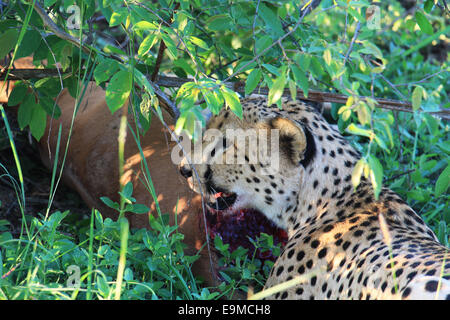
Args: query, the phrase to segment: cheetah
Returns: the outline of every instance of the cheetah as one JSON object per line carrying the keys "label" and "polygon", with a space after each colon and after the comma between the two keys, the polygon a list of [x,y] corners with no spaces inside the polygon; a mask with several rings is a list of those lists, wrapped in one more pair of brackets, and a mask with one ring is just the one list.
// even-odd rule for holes
{"label": "cheetah", "polygon": [[[283,98],[281,109],[276,105],[268,106],[266,97],[252,96],[242,100],[243,110],[242,120],[234,116],[230,110],[223,110],[209,120],[206,129],[222,133],[223,137],[212,142],[206,139],[202,142],[207,160],[189,165],[186,161],[182,164],[180,170],[195,191],[204,190],[210,210],[231,214],[239,209],[250,208],[261,212],[269,219],[288,233],[288,240],[272,269],[265,285],[266,289],[303,275],[306,280],[272,295],[267,299],[450,299],[450,253],[446,247],[440,244],[432,231],[416,213],[393,191],[383,187],[377,200],[370,182],[363,176],[358,187],[354,188],[351,180],[354,166],[361,156],[338,131],[326,121],[316,109],[301,100],[295,101]],[[251,151],[252,142],[238,143],[227,135],[228,129],[245,131],[251,129],[257,132],[279,132],[277,136],[268,139],[278,143],[279,166],[276,172],[266,170],[273,158],[267,154],[259,153]],[[236,160],[238,151],[244,152],[244,161],[233,163],[226,156],[234,154],[231,158]]]}

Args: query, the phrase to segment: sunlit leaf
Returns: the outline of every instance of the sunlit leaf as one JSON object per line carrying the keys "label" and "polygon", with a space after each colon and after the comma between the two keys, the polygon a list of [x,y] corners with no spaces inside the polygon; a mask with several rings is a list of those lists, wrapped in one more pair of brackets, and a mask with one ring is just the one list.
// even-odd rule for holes
{"label": "sunlit leaf", "polygon": [[248,95],[253,92],[253,91],[257,86],[259,83],[261,79],[262,75],[261,69],[257,68],[259,69],[255,69],[248,75],[245,86],[245,94]]}
{"label": "sunlit leaf", "polygon": [[131,91],[132,81],[132,74],[127,70],[121,70],[114,75],[111,80],[107,88],[106,93],[106,102],[111,112],[113,113],[122,107],[129,96]]}
{"label": "sunlit leaf", "polygon": [[242,119],[243,113],[242,106],[240,102],[240,100],[237,94],[233,91],[225,87],[222,87],[222,94],[225,100],[226,104],[232,111],[235,115]]}
{"label": "sunlit leaf", "polygon": [[372,184],[374,191],[375,198],[378,199],[380,192],[381,192],[383,175],[383,168],[381,164],[377,158],[371,155],[368,160],[369,160],[370,172],[369,177],[370,175],[370,180]]}
{"label": "sunlit leaf", "polygon": [[286,83],[286,76],[283,74],[277,78],[272,85],[272,86],[269,91],[268,98],[268,104],[269,106],[275,103],[277,103],[282,96]]}
{"label": "sunlit leaf", "polygon": [[419,26],[422,32],[431,35],[433,34],[433,28],[431,24],[428,19],[422,11],[418,10],[415,12],[415,16],[417,23]]}

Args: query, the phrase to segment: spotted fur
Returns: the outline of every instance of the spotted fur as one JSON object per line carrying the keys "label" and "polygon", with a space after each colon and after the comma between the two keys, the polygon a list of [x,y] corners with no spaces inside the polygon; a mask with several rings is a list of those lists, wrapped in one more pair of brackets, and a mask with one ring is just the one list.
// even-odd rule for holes
{"label": "spotted fur", "polygon": [[[233,209],[245,207],[258,209],[278,225],[288,231],[289,241],[274,266],[265,287],[271,287],[303,275],[305,281],[286,290],[272,295],[270,299],[450,299],[450,254],[424,222],[397,194],[383,187],[378,200],[375,199],[372,186],[364,178],[355,191],[351,181],[352,170],[360,155],[314,108],[302,102],[284,100],[282,110],[266,104],[266,98],[256,97],[243,100],[244,113],[242,121],[227,110],[211,118],[207,127],[219,130],[257,128],[281,129],[279,138],[281,155],[279,172],[275,174],[261,174],[260,170],[267,166],[267,159],[259,158],[257,164],[201,164],[195,166],[201,181],[209,191],[217,189],[235,193],[239,196]],[[380,228],[380,220],[386,221],[387,233]],[[213,156],[223,157],[225,150]],[[237,150],[239,146],[235,144],[230,147]],[[195,189],[195,179],[191,179]],[[250,157],[246,153],[246,162]]]}

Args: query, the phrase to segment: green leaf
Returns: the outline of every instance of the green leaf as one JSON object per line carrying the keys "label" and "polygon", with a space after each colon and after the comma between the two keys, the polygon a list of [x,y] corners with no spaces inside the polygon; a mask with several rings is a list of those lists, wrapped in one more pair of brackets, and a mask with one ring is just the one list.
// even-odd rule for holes
{"label": "green leaf", "polygon": [[427,0],[424,5],[424,10],[426,13],[430,13],[434,5],[434,0]]}
{"label": "green leaf", "polygon": [[263,67],[273,74],[278,77],[281,75],[278,69],[274,66],[267,64],[262,64]]}
{"label": "green leaf", "polygon": [[362,42],[361,40],[362,45],[362,49],[359,50],[359,53],[370,54],[381,60],[383,57],[382,51],[374,44],[371,42],[367,40],[363,40]]}
{"label": "green leaf", "polygon": [[184,127],[185,122],[186,124],[187,112],[182,112],[177,120],[175,127],[175,128],[174,132],[178,135],[180,135],[181,132]]}
{"label": "green leaf", "polygon": [[135,23],[133,27],[133,30],[137,32],[148,31],[155,31],[159,30],[159,29],[158,25],[151,22],[145,21],[140,21],[136,23]]}
{"label": "green leaf", "polygon": [[365,129],[359,127],[352,123],[347,127],[347,130],[351,133],[363,136],[369,137],[372,135],[372,131]]}
{"label": "green leaf", "polygon": [[109,296],[109,287],[105,279],[100,274],[99,276],[98,274],[96,283],[97,287],[98,290],[103,297],[106,298]]}
{"label": "green leaf", "polygon": [[405,24],[406,27],[411,33],[414,32],[414,29],[416,25],[416,21],[414,19],[410,19],[406,21]]}
{"label": "green leaf", "polygon": [[323,53],[323,58],[327,65],[330,65],[332,60],[331,51],[327,48]]}
{"label": "green leaf", "polygon": [[178,60],[174,60],[173,63],[174,65],[179,67],[183,69],[186,73],[191,75],[194,76],[195,76],[195,70],[189,65],[185,59],[176,59]]}
{"label": "green leaf", "polygon": [[190,37],[190,42],[199,47],[208,51],[209,47],[205,41],[197,37],[193,36]]}
{"label": "green leaf", "polygon": [[26,57],[30,55],[36,51],[40,44],[42,39],[41,35],[38,31],[34,30],[28,30],[25,34],[21,42],[16,54],[16,59],[23,57]]}
{"label": "green leaf", "polygon": [[158,39],[157,35],[155,34],[149,34],[148,36],[144,38],[144,39],[140,45],[138,50],[138,54],[140,57],[144,57],[156,43]]}
{"label": "green leaf", "polygon": [[0,35],[0,60],[2,59],[15,47],[18,36],[19,33],[17,29],[10,29]]}
{"label": "green leaf", "polygon": [[34,94],[31,94],[26,96],[24,102],[19,106],[18,113],[18,123],[21,130],[23,130],[26,126],[30,124],[32,117],[32,115],[33,111],[37,104],[36,103]]}
{"label": "green leaf", "polygon": [[439,223],[438,228],[437,235],[439,242],[445,245],[446,246],[448,246],[449,237],[448,236],[448,230],[446,221],[442,220]]}
{"label": "green leaf", "polygon": [[220,111],[222,108],[224,101],[224,100],[221,95],[220,92],[213,91],[206,89],[201,89],[202,94],[206,102],[208,108],[213,114],[217,115]]}
{"label": "green leaf", "polygon": [[248,76],[245,86],[245,94],[248,95],[253,92],[254,88],[255,89],[259,83],[261,79],[262,75],[261,69],[254,69]]}
{"label": "green leaf", "polygon": [[34,138],[39,141],[43,135],[45,131],[46,126],[47,114],[43,108],[39,105],[35,105],[33,109],[32,115],[30,123],[30,130]]}
{"label": "green leaf", "polygon": [[436,182],[435,189],[435,197],[438,197],[445,192],[446,192],[450,185],[450,165],[447,165],[446,169],[444,169],[438,178]]}
{"label": "green leaf", "polygon": [[119,9],[113,12],[110,18],[109,25],[109,27],[112,27],[117,26],[124,22],[128,14],[128,10],[125,8],[119,8]]}
{"label": "green leaf", "polygon": [[360,22],[365,22],[365,18],[356,10],[350,7],[346,8],[348,9],[348,13],[352,16],[357,20]]}
{"label": "green leaf", "polygon": [[432,35],[433,33],[433,29],[431,24],[428,20],[424,13],[421,11],[417,10],[415,13],[415,17],[418,24],[422,32],[428,34],[428,35]]}
{"label": "green leaf", "polygon": [[104,82],[106,81],[114,74],[119,70],[119,63],[116,61],[112,59],[105,59],[99,63],[96,67],[94,71],[94,77],[97,85],[99,85]]}
{"label": "green leaf", "polygon": [[321,77],[325,72],[323,67],[321,63],[317,57],[313,56],[311,58],[311,68],[310,72],[317,77]]}
{"label": "green leaf", "polygon": [[[11,93],[8,99],[8,106],[14,106],[20,104],[27,95],[28,87],[27,85],[23,83],[18,83],[20,84],[16,84]],[[2,84],[0,84],[1,88]]]}
{"label": "green leaf", "polygon": [[243,115],[242,106],[240,100],[237,94],[233,91],[225,87],[222,87],[222,94],[225,100],[227,106],[231,109],[233,113],[239,117],[241,120]]}
{"label": "green leaf", "polygon": [[270,36],[266,35],[264,35],[256,40],[255,47],[256,54],[257,54],[262,51],[268,47],[272,44],[272,40]]}
{"label": "green leaf", "polygon": [[297,96],[297,87],[295,81],[291,79],[288,80],[288,85],[292,100],[295,101]]}
{"label": "green leaf", "polygon": [[112,113],[113,113],[122,107],[128,98],[130,94],[132,85],[132,74],[127,70],[121,70],[114,75],[111,80],[107,88],[106,93],[106,101],[109,108]]}
{"label": "green leaf", "polygon": [[353,170],[351,177],[352,184],[355,189],[359,185],[361,177],[362,176],[364,167],[366,163],[365,162],[363,159],[360,159],[356,164]]}
{"label": "green leaf", "polygon": [[269,91],[268,98],[268,105],[270,106],[273,104],[278,102],[282,96],[286,83],[286,78],[285,74],[283,74],[277,78],[272,85],[272,86]]}
{"label": "green leaf", "polygon": [[384,141],[377,136],[375,133],[373,136],[373,138],[377,143],[380,147],[388,153],[390,153],[390,151],[387,147]]}
{"label": "green leaf", "polygon": [[425,201],[426,197],[425,199],[424,192],[421,190],[410,190],[412,191],[408,191],[407,194],[408,199],[412,199],[421,202]]}
{"label": "green leaf", "polygon": [[47,7],[51,6],[59,0],[44,0],[44,6]]}
{"label": "green leaf", "polygon": [[271,33],[277,38],[281,37],[284,33],[280,20],[275,12],[274,12],[268,7],[263,3],[261,1],[259,8],[259,14],[262,19],[267,27],[267,30]]}
{"label": "green leaf", "polygon": [[206,21],[206,25],[210,30],[215,31],[222,31],[231,29],[232,27],[233,22],[231,18],[228,14],[223,14],[221,15],[217,15],[210,18]]}
{"label": "green leaf", "polygon": [[293,72],[295,80],[300,89],[302,90],[306,98],[308,97],[309,84],[308,80],[304,71],[303,71],[295,65],[293,65],[292,64],[291,69]]}
{"label": "green leaf", "polygon": [[133,204],[131,205],[127,205],[127,208],[129,208],[125,211],[131,212],[137,214],[145,214],[149,212],[150,210],[151,209],[142,204]]}
{"label": "green leaf", "polygon": [[168,34],[162,33],[161,36],[167,48],[167,52],[170,59],[172,60],[176,60],[177,56],[177,46],[174,41]]}
{"label": "green leaf", "polygon": [[197,118],[196,117],[194,113],[190,110],[191,111],[186,112],[186,121],[184,127],[184,128],[188,133],[190,137],[193,137],[195,129],[195,122]]}
{"label": "green leaf", "polygon": [[100,197],[100,200],[104,203],[109,207],[116,210],[119,210],[120,207],[118,203],[112,201],[112,200],[107,197]]}
{"label": "green leaf", "polygon": [[309,70],[309,67],[311,63],[311,56],[310,56],[307,54],[298,54],[299,55],[296,55],[295,60],[298,64],[301,69],[306,72],[307,71]]}
{"label": "green leaf", "polygon": [[357,116],[360,123],[361,124],[363,125],[368,124],[370,123],[371,117],[368,106],[367,105],[364,101],[359,101],[359,102],[358,106],[356,110],[357,112]]}
{"label": "green leaf", "polygon": [[375,199],[378,199],[380,192],[381,192],[383,175],[383,168],[381,164],[377,158],[371,155],[368,160],[370,169],[369,175],[374,191]]}
{"label": "green leaf", "polygon": [[61,110],[60,108],[53,99],[46,96],[41,96],[39,99],[39,105],[44,109],[47,114],[47,115],[51,116],[55,119],[58,119],[61,115]]}
{"label": "green leaf", "polygon": [[133,190],[133,186],[131,182],[131,181],[125,185],[120,193],[124,198],[128,199],[132,196]]}
{"label": "green leaf", "polygon": [[423,88],[419,86],[416,86],[412,94],[412,107],[414,111],[417,111],[420,107],[422,101],[423,93]]}

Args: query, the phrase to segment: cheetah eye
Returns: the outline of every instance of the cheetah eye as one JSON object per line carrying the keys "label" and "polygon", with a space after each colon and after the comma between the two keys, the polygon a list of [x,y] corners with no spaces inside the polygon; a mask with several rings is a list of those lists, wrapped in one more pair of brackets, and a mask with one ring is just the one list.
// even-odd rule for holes
{"label": "cheetah eye", "polygon": [[211,150],[211,154],[210,152],[211,157],[214,157],[217,151],[218,152],[225,152],[226,149],[230,147],[230,145],[228,145],[228,142],[224,136],[222,139],[222,147],[220,147],[220,142],[217,143],[215,147]]}

